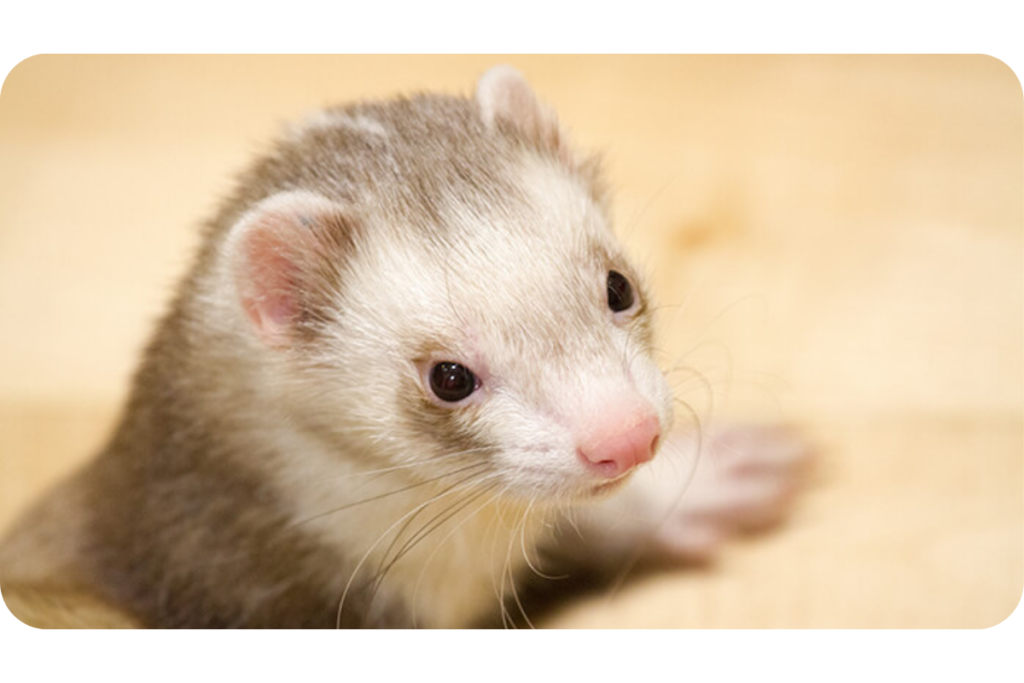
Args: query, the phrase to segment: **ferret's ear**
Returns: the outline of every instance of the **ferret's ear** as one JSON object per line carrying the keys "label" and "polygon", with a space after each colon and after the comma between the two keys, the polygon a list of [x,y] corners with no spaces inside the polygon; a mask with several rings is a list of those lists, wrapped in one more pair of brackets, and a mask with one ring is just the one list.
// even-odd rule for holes
{"label": "ferret's ear", "polygon": [[573,157],[564,134],[553,111],[539,100],[521,73],[506,64],[490,68],[478,81],[475,98],[482,118],[486,126],[493,129],[510,128],[531,142],[556,153],[561,160],[571,165]]}
{"label": "ferret's ear", "polygon": [[298,337],[308,322],[323,319],[326,306],[330,305],[330,292],[341,262],[353,245],[353,221],[347,217],[340,206],[325,198],[309,192],[294,191],[276,194],[262,201],[242,217],[231,230],[226,245],[231,274],[241,306],[259,337],[269,346],[277,348],[287,346]]}

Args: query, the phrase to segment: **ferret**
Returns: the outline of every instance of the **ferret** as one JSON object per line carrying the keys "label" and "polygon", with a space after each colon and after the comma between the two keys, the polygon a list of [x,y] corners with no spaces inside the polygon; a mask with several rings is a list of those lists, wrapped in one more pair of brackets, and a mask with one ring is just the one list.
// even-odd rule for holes
{"label": "ferret", "polygon": [[[291,128],[246,172],[206,229],[200,252],[143,354],[120,423],[98,457],[52,492],[14,526],[0,550],[0,577],[9,606],[36,623],[160,627],[462,627],[530,622],[520,597],[525,581],[558,582],[552,566],[624,567],[641,555],[700,556],[731,530],[775,519],[784,507],[804,448],[782,429],[673,431],[674,397],[653,356],[651,295],[611,230],[608,196],[597,159],[574,151],[558,121],[516,70],[498,66],[480,78],[473,97],[426,95],[328,109]],[[685,471],[700,450],[700,465],[685,478],[650,472],[656,454]]]}

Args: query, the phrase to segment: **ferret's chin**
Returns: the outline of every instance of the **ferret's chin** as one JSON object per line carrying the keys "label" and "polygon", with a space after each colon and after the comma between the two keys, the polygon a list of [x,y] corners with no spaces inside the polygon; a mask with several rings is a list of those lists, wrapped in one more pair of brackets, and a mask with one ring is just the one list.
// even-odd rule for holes
{"label": "ferret's chin", "polygon": [[577,501],[599,500],[614,494],[621,489],[630,478],[631,474],[626,474],[615,479],[599,482],[589,484],[578,491],[574,497]]}
{"label": "ferret's chin", "polygon": [[595,502],[611,496],[620,491],[633,474],[629,473],[613,479],[596,481],[588,479],[581,481],[574,482],[570,485],[560,489],[554,493],[550,497],[561,503],[582,503]]}
{"label": "ferret's chin", "polygon": [[545,475],[541,477],[535,469],[525,473],[521,472],[509,482],[505,490],[507,496],[537,503],[561,504],[572,503],[583,503],[600,500],[619,491],[631,477],[631,472],[610,480],[604,479],[599,480],[585,476],[569,476]]}

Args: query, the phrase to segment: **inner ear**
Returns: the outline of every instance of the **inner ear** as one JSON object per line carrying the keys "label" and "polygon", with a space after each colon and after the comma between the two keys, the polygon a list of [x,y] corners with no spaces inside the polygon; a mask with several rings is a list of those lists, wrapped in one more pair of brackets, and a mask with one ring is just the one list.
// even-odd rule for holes
{"label": "inner ear", "polygon": [[323,315],[317,308],[329,305],[329,294],[337,283],[330,281],[338,272],[337,266],[346,256],[345,247],[352,244],[352,223],[339,205],[319,195],[307,192],[286,192],[269,197],[245,214],[232,229],[227,245],[233,278],[239,302],[259,338],[270,347],[285,347],[294,340],[307,320]]}

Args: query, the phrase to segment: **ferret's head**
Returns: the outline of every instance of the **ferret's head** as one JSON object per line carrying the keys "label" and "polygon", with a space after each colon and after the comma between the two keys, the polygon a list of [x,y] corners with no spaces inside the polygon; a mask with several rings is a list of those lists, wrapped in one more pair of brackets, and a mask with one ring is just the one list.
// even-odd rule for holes
{"label": "ferret's head", "polygon": [[517,497],[551,500],[591,496],[613,488],[653,456],[672,419],[670,390],[652,358],[650,301],[639,273],[626,259],[609,226],[595,165],[570,151],[556,121],[517,72],[500,66],[482,77],[474,99],[427,97],[327,111],[296,130],[245,181],[252,196],[225,233],[218,252],[234,296],[237,327],[265,362],[265,381],[273,385],[291,420],[335,444],[345,456],[373,461],[376,467],[404,467],[412,476],[450,482],[471,480]]}

